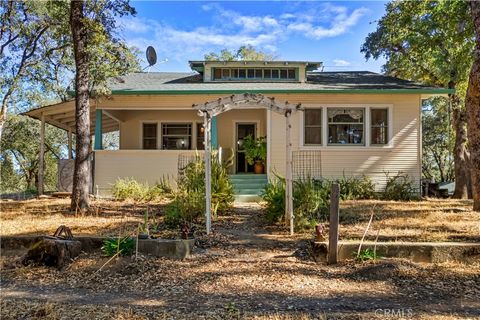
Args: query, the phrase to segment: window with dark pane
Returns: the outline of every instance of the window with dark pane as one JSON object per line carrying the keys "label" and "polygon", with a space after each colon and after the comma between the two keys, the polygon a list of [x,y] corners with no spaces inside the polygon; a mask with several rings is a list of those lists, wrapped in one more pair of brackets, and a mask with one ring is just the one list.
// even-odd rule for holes
{"label": "window with dark pane", "polygon": [[214,79],[217,80],[221,79],[222,75],[222,69],[218,68],[215,68],[214,71]]}
{"label": "window with dark pane", "polygon": [[196,126],[196,140],[197,138],[196,149],[199,150],[204,150],[204,135],[205,131],[204,128],[203,123],[197,123]]}
{"label": "window with dark pane", "polygon": [[370,120],[371,126],[371,145],[383,145],[388,144],[388,109],[384,108],[384,109],[370,108],[371,122]]}
{"label": "window with dark pane", "polygon": [[143,123],[142,135],[143,137],[143,149],[157,149],[157,124],[155,123]]}
{"label": "window with dark pane", "polygon": [[239,69],[239,78],[241,79],[245,79],[246,77],[246,70],[244,69]]}
{"label": "window with dark pane", "polygon": [[222,69],[222,78],[225,79],[229,79],[230,77],[230,69]]}
{"label": "window with dark pane", "polygon": [[305,109],[304,114],[304,145],[322,145],[322,108],[316,109]]}
{"label": "window with dark pane", "polygon": [[283,79],[287,79],[288,77],[288,73],[286,69],[281,69],[280,72],[280,78]]}
{"label": "window with dark pane", "polygon": [[272,69],[272,79],[278,79],[279,77],[279,70],[277,69]]}
{"label": "window with dark pane", "polygon": [[288,79],[294,80],[295,78],[296,80],[296,76],[295,69],[288,69]]}
{"label": "window with dark pane", "polygon": [[191,149],[192,129],[192,125],[189,123],[167,123],[162,125],[162,149],[169,150],[186,150]]}
{"label": "window with dark pane", "polygon": [[271,79],[272,75],[271,69],[264,69],[264,78],[267,79]]}
{"label": "window with dark pane", "polygon": [[328,145],[364,145],[364,119],[365,109],[361,108],[327,108],[328,126]]}
{"label": "window with dark pane", "polygon": [[255,69],[255,78],[262,79],[263,77],[262,69]]}

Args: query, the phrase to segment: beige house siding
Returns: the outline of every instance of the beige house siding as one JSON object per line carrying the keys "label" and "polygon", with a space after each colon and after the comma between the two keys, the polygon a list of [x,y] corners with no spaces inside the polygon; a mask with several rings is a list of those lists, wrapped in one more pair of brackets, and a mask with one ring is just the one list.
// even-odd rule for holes
{"label": "beige house siding", "polygon": [[[379,105],[391,105],[393,123],[391,140],[391,147],[353,147],[348,146],[304,147],[300,145],[302,131],[300,127],[302,113],[296,113],[292,120],[292,134],[293,150],[321,150],[322,174],[324,178],[339,178],[344,175],[351,176],[369,175],[374,181],[379,192],[383,189],[385,182],[385,173],[395,174],[399,172],[405,173],[415,180],[418,185],[421,177],[420,132],[420,95],[305,95],[295,99],[301,100],[304,105],[319,107],[342,105],[368,106]],[[275,138],[271,142],[270,153],[271,164],[270,172],[275,171],[282,175],[285,174],[285,117],[272,112],[271,131],[268,135]]]}
{"label": "beige house siding", "polygon": [[117,179],[122,178],[133,178],[139,182],[148,184],[153,186],[163,178],[169,179],[173,184],[177,178],[178,168],[178,158],[180,154],[190,154],[194,155],[197,151],[175,150],[117,150],[113,151],[101,150],[95,152],[94,186],[101,196],[107,196],[111,194],[111,188]]}
{"label": "beige house siding", "polygon": [[[301,112],[294,114],[292,121],[292,132],[293,150],[311,149],[322,151],[322,175],[327,178],[334,178],[346,175],[367,175],[373,178],[379,191],[383,188],[385,180],[385,171],[394,174],[400,172],[406,173],[418,183],[421,176],[420,112],[421,98],[418,94],[275,94],[275,99],[296,103],[302,103],[305,107],[346,106],[372,107],[378,105],[389,105],[392,113],[391,147],[352,147],[348,146],[304,148],[301,144],[302,127]],[[100,101],[99,107],[115,115],[121,122],[121,149],[131,150],[105,151],[97,151],[95,159],[95,182],[100,189],[107,190],[118,177],[133,177],[138,180],[154,184],[161,176],[176,175],[178,155],[186,151],[160,150],[141,150],[141,121],[168,122],[202,122],[201,118],[191,108],[193,104],[202,103],[216,99],[225,95],[209,95],[187,95],[177,96],[171,95],[117,96],[107,100]],[[258,122],[258,135],[267,135],[269,139],[269,175],[274,171],[285,175],[285,117],[273,112],[267,117],[268,111],[260,109],[248,109],[244,110],[233,110],[220,115],[217,120],[218,144],[225,149],[235,148],[235,122]],[[195,135],[192,140],[195,144]]]}

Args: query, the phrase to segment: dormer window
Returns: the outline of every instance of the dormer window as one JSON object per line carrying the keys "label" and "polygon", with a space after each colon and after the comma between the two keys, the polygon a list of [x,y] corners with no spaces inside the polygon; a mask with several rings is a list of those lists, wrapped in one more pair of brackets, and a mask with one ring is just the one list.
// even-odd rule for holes
{"label": "dormer window", "polygon": [[298,81],[298,68],[249,68],[214,68],[212,73],[214,81],[242,81],[246,80],[261,81],[269,80],[268,81]]}

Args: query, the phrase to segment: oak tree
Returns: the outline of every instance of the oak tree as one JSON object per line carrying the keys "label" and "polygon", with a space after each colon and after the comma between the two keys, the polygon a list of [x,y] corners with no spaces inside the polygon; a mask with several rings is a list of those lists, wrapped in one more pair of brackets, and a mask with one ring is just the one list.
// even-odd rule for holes
{"label": "oak tree", "polygon": [[467,149],[467,119],[464,104],[464,98],[466,83],[471,62],[473,47],[473,29],[466,2],[462,1],[423,0],[421,1],[394,1],[386,4],[386,13],[378,22],[377,29],[368,35],[361,49],[367,59],[376,59],[382,56],[387,60],[384,69],[386,73],[407,79],[456,90],[450,97],[452,112],[452,123],[455,132],[454,157],[454,167],[456,187],[454,197],[461,198],[468,197],[470,180],[469,163],[469,153]]}

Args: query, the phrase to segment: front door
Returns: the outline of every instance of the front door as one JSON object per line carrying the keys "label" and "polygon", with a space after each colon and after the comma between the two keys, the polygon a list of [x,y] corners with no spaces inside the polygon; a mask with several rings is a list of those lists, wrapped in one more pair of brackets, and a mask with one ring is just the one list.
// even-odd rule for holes
{"label": "front door", "polygon": [[256,123],[236,123],[236,173],[249,173],[253,172],[253,165],[248,164],[245,158],[245,152],[243,146],[243,139],[249,135],[256,139]]}

